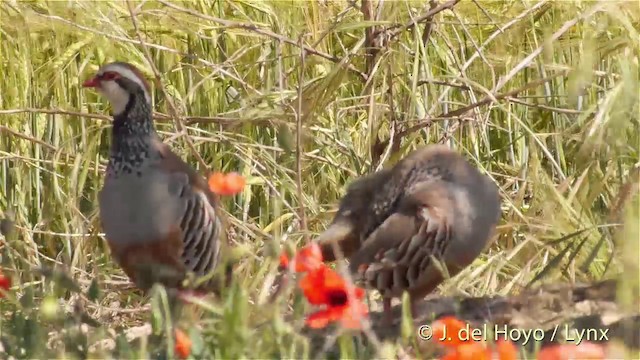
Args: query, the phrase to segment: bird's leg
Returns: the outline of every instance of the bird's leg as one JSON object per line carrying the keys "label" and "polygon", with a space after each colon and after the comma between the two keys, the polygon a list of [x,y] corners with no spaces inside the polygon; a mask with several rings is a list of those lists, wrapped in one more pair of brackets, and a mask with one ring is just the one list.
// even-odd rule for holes
{"label": "bird's leg", "polygon": [[383,300],[383,317],[382,322],[384,326],[391,326],[393,323],[393,318],[392,314],[391,305],[392,298],[388,297],[384,297]]}
{"label": "bird's leg", "polygon": [[170,321],[173,327],[175,328],[180,319],[183,315],[183,310],[185,305],[178,296],[180,295],[179,290],[173,288],[165,288],[168,302],[169,313],[164,315],[168,316],[168,319],[165,319],[165,321]]}
{"label": "bird's leg", "polygon": [[417,316],[418,312],[418,307],[419,299],[412,299],[410,300],[410,304],[411,318],[415,320]]}

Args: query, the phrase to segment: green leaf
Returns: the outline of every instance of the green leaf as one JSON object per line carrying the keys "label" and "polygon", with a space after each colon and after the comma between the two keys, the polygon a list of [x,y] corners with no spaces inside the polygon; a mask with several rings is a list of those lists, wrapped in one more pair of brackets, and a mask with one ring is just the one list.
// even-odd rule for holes
{"label": "green leaf", "polygon": [[99,300],[101,293],[98,278],[96,277],[92,279],[90,286],[87,291],[87,297],[90,301],[94,302]]}

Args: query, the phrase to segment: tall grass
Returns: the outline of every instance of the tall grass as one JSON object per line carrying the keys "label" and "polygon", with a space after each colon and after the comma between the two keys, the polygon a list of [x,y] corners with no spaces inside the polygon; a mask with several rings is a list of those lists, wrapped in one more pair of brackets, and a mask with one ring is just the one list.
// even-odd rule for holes
{"label": "tall grass", "polygon": [[[158,127],[166,143],[203,173],[209,170],[238,171],[249,179],[245,192],[224,201],[241,261],[235,273],[239,283],[220,301],[201,305],[199,316],[180,320],[194,340],[194,353],[219,358],[302,358],[318,356],[299,333],[303,320],[300,301],[267,303],[276,272],[277,254],[282,245],[306,242],[326,226],[346,185],[356,177],[392,163],[415,147],[432,143],[446,143],[460,151],[500,186],[504,210],[495,244],[470,267],[438,289],[441,294],[507,295],[544,282],[592,281],[624,274],[620,302],[633,307],[639,297],[638,265],[639,67],[638,62],[640,13],[635,2],[539,1],[461,2],[430,17],[424,1],[383,1],[336,1],[281,1],[95,2],[63,1],[2,2],[0,13],[0,214],[15,212],[15,232],[2,243],[2,268],[15,281],[11,292],[0,302],[4,358],[44,358],[151,357],[158,350],[153,339],[128,342],[125,330],[151,320],[155,330],[162,328],[160,297],[154,298],[152,312],[111,259],[98,227],[96,195],[101,186],[109,141],[110,117],[107,103],[79,85],[103,63],[116,60],[128,61],[142,68],[148,78],[160,77],[152,88]],[[376,349],[342,345],[342,357],[366,357]],[[398,348],[385,346],[380,356],[393,355]],[[41,267],[56,269],[53,275],[34,270]],[[296,316],[283,318],[294,307]]]}

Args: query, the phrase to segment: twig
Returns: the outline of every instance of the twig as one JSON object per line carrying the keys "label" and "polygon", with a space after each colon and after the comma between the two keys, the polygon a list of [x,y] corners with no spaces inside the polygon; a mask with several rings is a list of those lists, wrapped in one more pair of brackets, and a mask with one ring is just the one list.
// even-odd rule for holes
{"label": "twig", "polygon": [[5,126],[0,126],[0,134],[5,133],[5,132],[17,137],[21,138],[40,145],[50,150],[55,151],[59,151],[56,147],[36,138],[26,135],[11,129],[9,127]]}
{"label": "twig", "polygon": [[388,33],[390,40],[397,36],[404,31],[410,28],[419,23],[421,23],[432,18],[436,14],[448,9],[450,9],[457,4],[461,0],[451,0],[431,9],[425,13],[411,20],[403,25],[398,24],[387,27],[384,29],[377,32],[376,36],[380,36],[385,33]]}
{"label": "twig", "polygon": [[[528,9],[527,9],[513,19],[502,26],[492,33],[480,46],[474,53],[462,66],[458,71],[457,76],[462,75],[470,65],[474,62],[476,58],[481,57],[481,52],[494,40],[507,29],[513,26],[519,22],[532,12],[546,5],[549,1],[540,1]],[[435,100],[433,107],[426,113],[435,113],[437,107],[442,103],[449,92],[451,88],[446,88],[440,95],[436,102]]]}
{"label": "twig", "polygon": [[439,117],[447,117],[451,118],[460,116],[477,107],[491,103],[505,98],[514,96],[519,93],[536,87],[551,81],[557,77],[566,76],[567,72],[560,72],[541,79],[535,80],[525,85],[502,94],[494,94],[492,93],[486,96],[481,100],[477,102],[461,108],[439,115]]}
{"label": "twig", "polygon": [[537,108],[552,112],[561,113],[567,114],[578,115],[585,113],[585,111],[570,109],[559,108],[541,104],[536,104],[530,103],[520,99],[513,97],[505,97],[506,100],[519,104],[530,107]]}
{"label": "twig", "polygon": [[[244,119],[219,116],[183,116],[182,119],[184,126],[201,123],[211,123],[223,126],[238,126],[247,123],[258,124],[266,122],[285,125],[290,123],[281,119],[273,119],[269,118],[265,119],[255,118]],[[92,113],[73,111],[55,108],[46,109],[34,108],[18,108],[10,109],[0,110],[0,115],[28,113],[37,113],[55,115],[64,115],[82,117],[86,118],[104,120],[109,122],[113,121],[112,117],[107,115]],[[153,119],[156,121],[169,121],[174,118],[168,114],[153,111]]]}
{"label": "twig", "polygon": [[[380,171],[382,168],[384,163],[392,153],[394,153],[399,149],[400,143],[399,141],[396,141],[397,136],[397,121],[393,118],[390,123],[390,127],[389,131],[390,135],[388,139],[382,142],[378,138],[374,147],[372,157],[375,156],[379,157],[372,162],[372,168],[374,172]],[[379,156],[377,153],[381,151],[382,152]],[[379,149],[383,149],[382,151]]]}
{"label": "twig", "polygon": [[400,141],[396,141],[398,130],[398,120],[396,117],[395,112],[393,86],[393,76],[391,72],[387,72],[387,99],[389,103],[389,107],[390,127],[389,131],[390,135],[386,142],[381,142],[377,136],[376,141],[372,149],[372,167],[373,171],[378,171],[382,168],[384,163],[391,154],[395,154],[399,149],[400,145]]}
{"label": "twig", "polygon": [[[275,302],[280,296],[288,291],[290,287],[293,274],[291,267],[290,267],[281,272],[277,273],[273,282],[276,287],[275,289],[268,299],[268,303],[271,304]],[[285,76],[283,76],[282,53],[282,42],[278,41],[276,48],[276,53],[278,73],[278,87],[281,95],[285,88]],[[300,105],[297,111],[291,107],[296,118],[296,126],[301,123],[301,107]],[[301,87],[302,81],[299,81],[298,98],[301,99]],[[299,177],[296,173],[296,185],[297,191],[302,186],[298,184]],[[302,205],[301,195],[298,191],[298,196]],[[292,227],[296,223],[295,218],[291,225]],[[283,235],[282,241],[286,241],[286,239]],[[299,218],[301,213],[296,212]],[[297,157],[299,153],[297,151],[296,156]],[[281,269],[279,265],[277,269]],[[302,53],[300,58],[303,58]],[[282,102],[285,99],[281,98]],[[299,99],[299,105],[301,104]],[[274,238],[273,241],[277,241]]]}
{"label": "twig", "polygon": [[[391,146],[395,145],[393,141],[385,153],[385,147],[380,147],[380,139],[378,133],[380,126],[374,123],[376,117],[374,113],[375,105],[373,76],[374,72],[377,68],[376,63],[381,46],[388,43],[374,34],[378,34],[376,26],[368,26],[365,30],[365,41],[364,46],[366,54],[366,73],[369,80],[364,87],[368,92],[367,99],[368,107],[367,112],[368,122],[375,133],[371,132],[373,137],[371,148],[371,168],[374,169],[385,160],[379,157],[384,153],[388,154]],[[361,10],[364,21],[368,22],[377,21],[380,13],[374,14],[372,0],[361,0]],[[395,130],[395,121],[392,96],[389,96],[390,108],[392,118],[391,121],[391,127]],[[388,83],[388,92],[392,92],[392,84]],[[382,4],[379,4],[378,10],[381,10]],[[390,137],[393,138],[393,133]]]}
{"label": "twig", "polygon": [[[165,46],[146,42],[146,46],[157,50],[179,55],[186,58],[194,60],[207,66],[216,69],[216,71],[221,73],[231,78],[241,84],[245,87],[259,94],[260,92],[243,81],[243,79],[229,72],[221,65],[206,60],[196,56],[191,53],[187,53]],[[49,20],[53,20],[61,22],[69,26],[85,31],[102,36],[108,39],[116,40],[120,42],[143,46],[143,44],[138,40],[131,39],[127,37],[115,35],[78,24],[77,22],[66,19],[59,16],[35,12],[34,14],[45,18]]]}
{"label": "twig", "polygon": [[103,120],[112,121],[111,117],[106,115],[89,113],[79,112],[60,109],[54,108],[47,109],[31,108],[19,108],[15,109],[10,109],[0,110],[0,114],[9,114],[32,113],[38,113],[56,115],[66,115],[97,119]]}
{"label": "twig", "polygon": [[579,21],[584,20],[592,16],[602,8],[602,2],[600,2],[584,13],[577,17],[564,23],[560,28],[550,36],[544,44],[540,46],[511,69],[505,76],[501,78],[491,92],[495,93],[499,90],[520,71],[528,66],[547,46],[559,38],[571,28],[579,22]]}
{"label": "twig", "polygon": [[[69,159],[76,159],[78,155],[68,153],[58,148],[39,139],[27,135],[12,129],[6,126],[0,126],[0,134],[5,133],[12,136],[23,139],[35,144],[41,145],[45,149],[56,154],[58,154]],[[11,158],[21,160],[25,160],[37,162],[46,162],[50,160],[42,159],[35,159],[21,156],[6,152],[0,151],[0,153],[6,154]],[[97,161],[90,161],[88,165],[91,169],[103,169],[105,166]],[[60,164],[70,166],[68,162],[56,162],[54,159],[49,162],[56,165]],[[96,167],[90,167],[94,165]]]}
{"label": "twig", "polygon": [[[364,45],[366,53],[366,73],[369,78],[371,77],[375,62],[375,59],[379,50],[377,44],[376,39],[374,35],[376,28],[375,26],[368,26],[365,30],[365,45]],[[377,20],[373,14],[373,6],[371,0],[361,0],[361,11],[365,22],[369,22]]]}
{"label": "twig", "polygon": [[[422,37],[423,46],[426,48],[428,44],[429,39],[430,39],[433,28],[433,23],[434,25],[433,19],[434,13],[426,18],[426,22]],[[430,0],[430,12],[434,10],[437,6],[438,4],[436,0]]]}
{"label": "twig", "polygon": [[[249,24],[222,19],[208,15],[202,14],[194,10],[179,6],[164,0],[159,0],[160,3],[168,7],[188,14],[194,16],[217,23],[228,28],[233,28],[246,30],[257,34],[272,38],[291,45],[298,47],[299,45],[297,41],[288,38],[265,29],[262,29],[253,24]],[[312,48],[306,45],[299,46],[300,47],[309,53],[333,62],[337,64],[343,64],[343,59],[325,53]],[[356,73],[363,80],[367,81],[367,76],[356,68],[351,64],[344,64],[348,69]]]}
{"label": "twig", "polygon": [[470,91],[471,89],[469,86],[465,85],[451,83],[443,81],[435,80],[419,80],[416,85],[417,86],[421,86],[427,84],[432,84],[437,85],[454,87],[465,91]]}
{"label": "twig", "polygon": [[[432,31],[433,17],[440,12],[453,7],[460,0],[453,0],[439,6],[435,0],[431,0],[430,5],[430,9],[425,13],[417,17],[412,19],[404,25],[393,25],[380,31],[376,31],[371,27],[367,28],[366,38],[367,58],[367,75],[371,78],[374,67],[376,56],[379,50],[378,44],[386,44],[402,32],[423,21],[427,21],[422,37],[423,43],[426,45]],[[372,164],[372,169],[379,169],[382,165],[387,157],[399,149],[401,137],[396,131],[399,131],[394,114],[393,103],[392,85],[390,82],[388,91],[391,115],[391,131],[390,138],[382,142],[377,135],[374,143],[371,148]],[[371,20],[372,8],[371,4],[369,0],[362,0],[362,10],[365,20]],[[373,90],[371,90],[369,105],[369,110],[373,110]],[[371,113],[369,116],[369,122],[371,122]]]}
{"label": "twig", "polygon": [[[166,91],[165,91],[160,74],[153,61],[153,59],[139,29],[137,20],[130,0],[126,0],[131,17],[131,20],[137,36],[142,46],[142,48],[148,63],[154,74],[158,85],[166,100],[170,111],[174,119],[177,131],[184,135],[188,135],[172,99]],[[192,152],[198,161],[203,167],[203,169],[209,169],[209,168],[196,149],[191,140],[188,136],[185,136],[185,141]]]}
{"label": "twig", "polygon": [[[560,76],[565,76],[566,72],[561,72],[544,78],[533,81],[521,87],[502,94],[500,94],[493,96],[487,95],[481,100],[477,102],[452,111],[447,112],[434,117],[439,119],[458,118],[463,116],[468,112],[479,107],[508,97],[512,97],[521,92],[533,88],[550,81]],[[396,137],[401,138],[432,124],[432,119],[426,119],[426,121],[411,127],[398,133]],[[384,141],[385,147],[388,141]]]}
{"label": "twig", "polygon": [[[298,92],[297,101],[297,108],[295,112],[296,118],[296,181],[297,195],[299,203],[299,210],[300,226],[304,233],[305,242],[308,242],[307,223],[304,208],[302,184],[302,147],[301,149],[302,117],[303,83],[305,63],[305,52],[301,50],[300,55],[299,74],[297,94]],[[301,35],[299,39],[299,45],[302,50],[303,47],[303,39],[304,35]]]}
{"label": "twig", "polygon": [[640,163],[638,163],[629,172],[627,181],[620,187],[619,192],[615,199],[615,201],[610,211],[609,218],[609,222],[620,223],[624,222],[621,215],[629,201],[634,195],[640,191],[640,187],[638,185],[640,182]]}

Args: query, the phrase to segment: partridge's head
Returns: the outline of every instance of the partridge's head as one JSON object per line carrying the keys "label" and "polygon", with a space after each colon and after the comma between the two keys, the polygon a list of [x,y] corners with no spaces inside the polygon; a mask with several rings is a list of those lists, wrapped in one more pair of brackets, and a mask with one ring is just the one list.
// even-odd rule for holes
{"label": "partridge's head", "polygon": [[338,244],[344,256],[348,257],[352,252],[356,250],[363,239],[386,214],[389,203],[393,201],[393,191],[386,191],[387,188],[394,187],[390,182],[392,173],[388,168],[362,177],[350,183],[345,194],[340,201],[338,209],[330,226],[316,239],[321,245],[323,257],[326,261],[332,261],[336,259],[332,247],[332,243]]}
{"label": "partridge's head", "polygon": [[128,63],[122,62],[113,62],[102,66],[94,76],[83,83],[82,86],[88,88],[94,88],[100,93],[108,99],[112,106],[115,115],[123,113],[132,96],[142,99],[150,104],[151,100],[150,95],[149,85],[140,71],[134,66]]}

